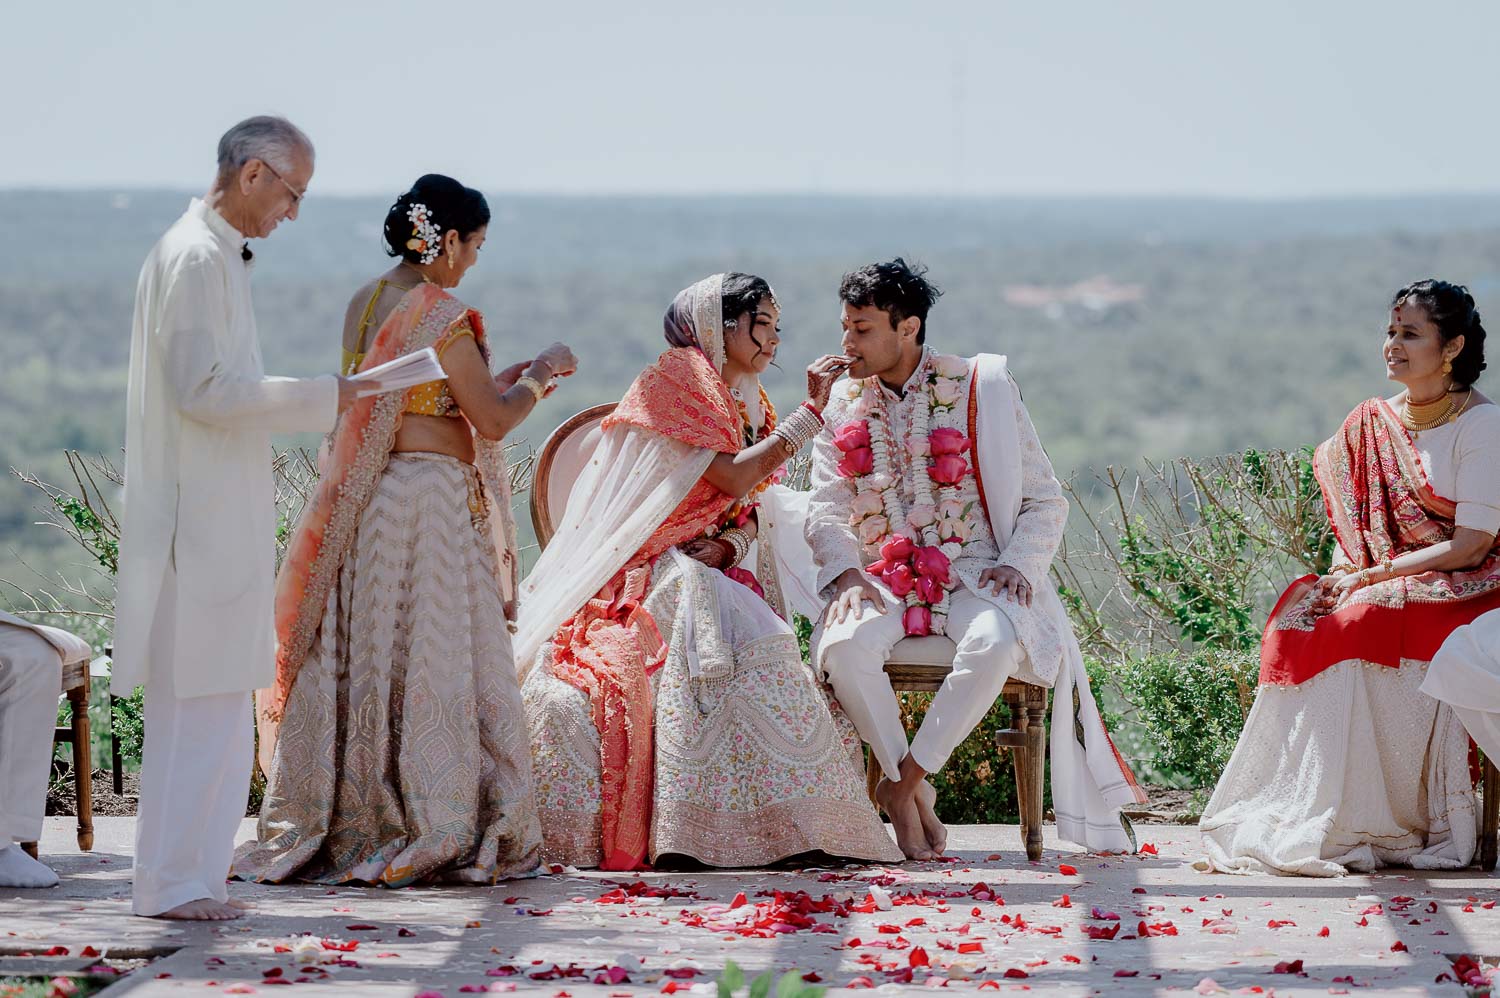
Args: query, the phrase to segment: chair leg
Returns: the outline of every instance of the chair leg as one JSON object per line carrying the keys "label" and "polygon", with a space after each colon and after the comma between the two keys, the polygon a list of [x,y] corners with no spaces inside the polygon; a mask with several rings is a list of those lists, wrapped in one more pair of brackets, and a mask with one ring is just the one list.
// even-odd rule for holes
{"label": "chair leg", "polygon": [[1036,710],[1024,701],[1018,699],[1009,703],[1012,716],[1012,726],[1025,737],[1025,745],[1012,748],[1012,757],[1017,787],[1023,845],[1029,861],[1038,861],[1042,855],[1042,822],[1043,778],[1045,763],[1043,739],[1044,730],[1043,711]]}
{"label": "chair leg", "polygon": [[1500,826],[1500,777],[1494,759],[1486,758],[1483,773],[1483,795],[1482,806],[1483,820],[1480,847],[1480,868],[1487,872],[1493,871],[1497,864],[1497,826]]}
{"label": "chair leg", "polygon": [[89,689],[87,683],[68,691],[71,708],[72,747],[76,794],[76,805],[78,826],[77,839],[80,850],[91,851],[94,837],[92,799],[92,768],[88,709]]}
{"label": "chair leg", "polygon": [[108,712],[110,731],[112,780],[113,791],[116,797],[123,796],[124,791],[123,782],[123,771],[119,738],[114,726],[113,713],[113,699],[112,694],[107,694],[106,708]]}

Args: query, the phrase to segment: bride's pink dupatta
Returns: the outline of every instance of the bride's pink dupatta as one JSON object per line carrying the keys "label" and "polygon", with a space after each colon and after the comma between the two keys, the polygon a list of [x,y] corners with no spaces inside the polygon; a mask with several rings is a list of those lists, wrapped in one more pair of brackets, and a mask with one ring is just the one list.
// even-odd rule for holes
{"label": "bride's pink dupatta", "polygon": [[[269,774],[279,727],[287,700],[321,623],[329,596],[354,539],[362,513],[372,497],[387,464],[411,389],[361,398],[343,414],[330,436],[331,445],[322,477],[300,515],[276,581],[274,618],[277,637],[275,686],[257,693],[260,767]],[[381,327],[360,366],[364,370],[428,346],[441,350],[448,337],[467,320],[479,345],[485,343],[482,316],[433,284],[421,283],[406,294]],[[515,531],[502,445],[474,435],[476,461],[488,495],[496,550],[501,562],[498,583],[507,602],[516,592],[517,565]]]}

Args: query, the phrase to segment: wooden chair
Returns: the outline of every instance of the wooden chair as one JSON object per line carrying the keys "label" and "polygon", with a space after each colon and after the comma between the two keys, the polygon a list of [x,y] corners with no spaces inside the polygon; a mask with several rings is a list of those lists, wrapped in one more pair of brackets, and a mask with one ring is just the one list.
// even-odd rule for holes
{"label": "wooden chair", "polygon": [[[1017,787],[1022,843],[1029,861],[1039,861],[1043,852],[1042,828],[1048,688],[1011,678],[1006,683],[1000,696],[1010,713],[1010,726],[996,734],[996,747],[1001,750],[1010,750]],[[896,644],[884,668],[896,692],[935,692],[951,669],[957,646],[947,637],[904,638]],[[875,787],[882,774],[874,756],[869,754],[867,766],[867,787],[873,801]]]}
{"label": "wooden chair", "polygon": [[1482,870],[1489,872],[1495,870],[1497,863],[1497,842],[1500,838],[1500,775],[1497,771],[1496,760],[1486,756],[1483,768],[1481,793],[1482,828],[1479,846],[1479,864]]}
{"label": "wooden chair", "polygon": [[[70,725],[57,727],[54,733],[54,743],[71,743],[72,747],[78,829],[77,842],[81,851],[91,851],[94,839],[92,797],[92,767],[88,708],[90,700],[90,662],[86,660],[63,666],[61,690],[68,698],[71,714]],[[34,858],[38,856],[37,842],[22,843],[23,849]]]}
{"label": "wooden chair", "polygon": [[616,403],[595,405],[572,416],[549,435],[538,453],[534,467],[529,506],[538,545],[543,549],[553,535],[556,525],[552,510],[562,511],[575,481],[598,443],[600,423],[614,410]]}

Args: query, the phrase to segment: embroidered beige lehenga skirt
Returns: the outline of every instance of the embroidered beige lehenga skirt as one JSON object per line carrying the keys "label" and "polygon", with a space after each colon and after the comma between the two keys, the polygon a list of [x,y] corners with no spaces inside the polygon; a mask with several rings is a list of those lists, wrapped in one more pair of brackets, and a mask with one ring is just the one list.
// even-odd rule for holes
{"label": "embroidered beige lehenga skirt", "polygon": [[288,700],[255,842],[240,847],[233,874],[256,881],[367,882],[397,887],[429,880],[484,884],[534,871],[539,860],[540,830],[534,803],[529,745],[479,477],[471,465],[437,454],[392,454],[328,599],[321,627]]}
{"label": "embroidered beige lehenga skirt", "polygon": [[[666,662],[654,675],[654,789],[648,857],[653,862],[671,853],[721,867],[757,866],[809,852],[880,862],[900,862],[902,857],[867,797],[858,733],[802,660],[795,635],[751,590],[696,562],[669,554],[658,560],[645,605],[669,646]],[[550,648],[523,684],[547,860],[596,867],[600,860],[600,746],[586,693],[550,675]]]}

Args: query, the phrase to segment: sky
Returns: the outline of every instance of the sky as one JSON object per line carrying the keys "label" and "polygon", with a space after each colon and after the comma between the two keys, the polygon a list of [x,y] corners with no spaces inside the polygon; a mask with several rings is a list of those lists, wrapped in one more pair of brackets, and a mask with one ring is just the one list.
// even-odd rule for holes
{"label": "sky", "polygon": [[0,62],[0,188],[205,188],[217,138],[232,122],[255,113],[284,113],[308,131],[319,148],[315,192],[389,195],[423,172],[446,172],[486,191],[585,194],[770,193],[1065,196],[1182,195],[1265,198],[1491,191],[1500,189],[1500,4],[1490,0],[1415,3],[1384,0],[1031,0],[866,0],[858,3],[782,0],[742,3],[586,0],[517,3],[512,0],[257,0],[253,3],[61,0],[7,5],[7,55]]}

